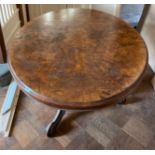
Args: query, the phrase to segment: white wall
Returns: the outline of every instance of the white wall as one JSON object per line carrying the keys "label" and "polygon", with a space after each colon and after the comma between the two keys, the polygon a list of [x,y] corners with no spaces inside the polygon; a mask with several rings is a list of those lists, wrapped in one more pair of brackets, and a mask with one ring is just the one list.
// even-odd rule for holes
{"label": "white wall", "polygon": [[46,12],[51,11],[52,11],[60,9],[69,8],[85,8],[94,9],[106,12],[111,14],[116,15],[118,10],[119,10],[118,7],[120,5],[112,4],[58,4],[60,5],[56,4],[29,4],[30,18],[31,19],[32,19]]}
{"label": "white wall", "polygon": [[87,4],[29,4],[30,19],[32,19],[44,13],[51,11],[52,11],[68,8],[91,8],[91,5]]}
{"label": "white wall", "polygon": [[114,15],[116,14],[116,4],[92,4],[92,9],[96,9],[97,10],[106,12],[111,14]]}
{"label": "white wall", "polygon": [[53,11],[66,8],[66,4],[58,4],[60,5],[56,4],[29,4],[29,7],[30,19],[32,19],[44,13],[51,11]]}
{"label": "white wall", "polygon": [[149,63],[153,71],[155,72],[155,4],[152,4],[150,8],[149,12],[147,16],[141,32],[141,34],[145,41],[148,48],[149,56]]}

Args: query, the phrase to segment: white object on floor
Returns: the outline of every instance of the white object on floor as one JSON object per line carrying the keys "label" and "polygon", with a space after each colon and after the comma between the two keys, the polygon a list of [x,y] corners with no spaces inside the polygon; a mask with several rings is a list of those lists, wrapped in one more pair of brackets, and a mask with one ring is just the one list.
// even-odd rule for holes
{"label": "white object on floor", "polygon": [[20,90],[17,85],[16,82],[13,81],[9,86],[4,102],[2,106],[2,108],[0,114],[0,135],[5,136],[3,137],[7,137],[9,136],[12,123],[16,108],[18,99],[19,98]]}
{"label": "white object on floor", "polygon": [[154,90],[155,90],[155,76],[154,76],[151,82]]}

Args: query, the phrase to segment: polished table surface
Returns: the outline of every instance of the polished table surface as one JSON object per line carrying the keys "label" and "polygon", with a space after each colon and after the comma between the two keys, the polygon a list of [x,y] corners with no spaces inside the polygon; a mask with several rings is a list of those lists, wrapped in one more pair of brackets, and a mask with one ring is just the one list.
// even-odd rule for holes
{"label": "polished table surface", "polygon": [[65,9],[60,11],[52,12],[47,13],[31,21],[18,31],[11,46],[10,45],[8,59],[12,75],[19,86],[26,94],[42,102],[61,109],[91,109],[99,107],[124,98],[135,88],[142,78],[147,65],[147,50],[144,42],[140,35],[136,31],[123,21],[111,15],[99,11],[84,9]]}

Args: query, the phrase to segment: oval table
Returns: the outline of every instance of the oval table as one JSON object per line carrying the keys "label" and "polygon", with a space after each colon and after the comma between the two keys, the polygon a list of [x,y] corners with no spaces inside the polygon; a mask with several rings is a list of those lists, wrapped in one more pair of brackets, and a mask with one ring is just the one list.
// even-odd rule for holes
{"label": "oval table", "polygon": [[101,108],[102,107],[113,102],[123,102],[127,95],[136,87],[143,77],[147,64],[148,59],[146,46],[140,35],[131,27],[120,19],[109,14],[98,11],[86,9],[65,9],[60,11],[50,12],[36,18],[27,24],[18,31],[9,49],[8,61],[12,75],[20,88],[26,94],[41,102],[57,108],[59,109],[53,121],[49,124],[47,134],[49,137],[54,135],[56,128],[61,120],[66,110],[84,110]]}

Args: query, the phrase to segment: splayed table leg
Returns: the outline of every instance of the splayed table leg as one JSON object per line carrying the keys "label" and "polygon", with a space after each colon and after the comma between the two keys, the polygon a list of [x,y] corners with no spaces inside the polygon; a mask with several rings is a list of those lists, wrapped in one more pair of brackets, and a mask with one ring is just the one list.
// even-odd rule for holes
{"label": "splayed table leg", "polygon": [[65,110],[57,110],[57,112],[54,118],[49,124],[46,129],[47,133],[47,136],[50,137],[54,137],[56,132],[56,130],[65,113]]}

